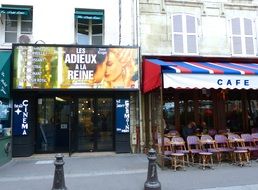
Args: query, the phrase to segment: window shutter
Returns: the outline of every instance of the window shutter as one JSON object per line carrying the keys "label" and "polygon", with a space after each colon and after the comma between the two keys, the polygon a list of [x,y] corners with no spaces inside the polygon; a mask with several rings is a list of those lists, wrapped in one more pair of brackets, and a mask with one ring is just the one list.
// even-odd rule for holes
{"label": "window shutter", "polygon": [[196,54],[198,50],[197,47],[197,28],[196,30],[197,24],[197,20],[194,16],[186,15],[182,15],[173,15],[172,20],[172,30],[173,36],[172,40],[173,52],[177,54]]}

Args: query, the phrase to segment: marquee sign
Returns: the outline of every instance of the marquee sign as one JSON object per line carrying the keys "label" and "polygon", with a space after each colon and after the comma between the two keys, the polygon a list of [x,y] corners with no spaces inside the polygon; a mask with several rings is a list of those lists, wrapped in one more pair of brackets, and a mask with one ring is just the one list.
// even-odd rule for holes
{"label": "marquee sign", "polygon": [[29,125],[29,114],[28,110],[29,102],[28,100],[15,100],[13,106],[13,135],[19,136],[23,136],[28,135]]}
{"label": "marquee sign", "polygon": [[119,133],[129,133],[130,127],[130,112],[129,114],[130,108],[129,99],[117,99],[116,102],[116,131]]}
{"label": "marquee sign", "polygon": [[44,46],[40,45],[38,46],[18,45],[14,47],[14,52],[13,89],[78,89],[97,88],[104,89],[108,88],[121,89],[136,89],[139,87],[138,80],[138,69],[137,48],[115,48],[111,47],[105,48],[70,47]]}

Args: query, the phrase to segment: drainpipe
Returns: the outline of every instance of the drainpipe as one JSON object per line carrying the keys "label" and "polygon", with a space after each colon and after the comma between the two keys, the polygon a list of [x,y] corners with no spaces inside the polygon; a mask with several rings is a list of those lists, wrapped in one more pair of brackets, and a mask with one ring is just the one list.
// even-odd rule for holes
{"label": "drainpipe", "polygon": [[119,0],[119,47],[121,44],[121,0]]}
{"label": "drainpipe", "polygon": [[[134,20],[135,21],[134,38],[134,44],[138,47],[139,47],[139,68],[139,84],[142,84],[142,60],[140,48],[139,45],[140,47],[140,23],[139,25],[140,20],[139,19],[140,15],[139,4],[139,0],[135,0],[135,14],[136,16]],[[143,95],[141,91],[141,87],[140,85],[139,94],[139,114],[140,124],[140,153],[144,153],[145,141],[145,134],[144,136],[145,130],[145,125],[143,120],[144,116],[144,108],[145,110],[143,103],[144,103],[144,99]]]}
{"label": "drainpipe", "polygon": [[[144,134],[145,132],[145,122],[143,121],[145,110],[145,106],[143,105],[144,103],[144,97],[141,91],[141,87],[140,85],[139,94],[139,114],[140,124],[139,122],[140,126],[140,152],[142,153],[144,152],[145,142]],[[140,50],[139,51],[139,84],[142,84],[142,62]]]}
{"label": "drainpipe", "polygon": [[164,0],[161,0],[161,12],[165,12],[165,4]]}

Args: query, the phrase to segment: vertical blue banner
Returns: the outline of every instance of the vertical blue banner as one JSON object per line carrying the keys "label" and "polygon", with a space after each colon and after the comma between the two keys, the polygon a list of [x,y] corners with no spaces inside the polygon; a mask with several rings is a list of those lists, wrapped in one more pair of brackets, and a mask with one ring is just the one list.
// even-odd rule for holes
{"label": "vertical blue banner", "polygon": [[117,99],[116,102],[116,132],[121,133],[129,133],[130,131],[130,108],[129,99]]}
{"label": "vertical blue banner", "polygon": [[29,115],[28,111],[29,101],[27,100],[15,100],[13,106],[13,130],[12,128],[13,135],[17,136],[21,136],[28,135],[29,121]]}

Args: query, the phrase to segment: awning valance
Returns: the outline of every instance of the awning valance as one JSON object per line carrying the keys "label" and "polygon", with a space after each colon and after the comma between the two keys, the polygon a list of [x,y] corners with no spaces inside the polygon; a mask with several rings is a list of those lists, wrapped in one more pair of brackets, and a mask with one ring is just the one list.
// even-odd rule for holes
{"label": "awning valance", "polygon": [[258,89],[258,64],[254,63],[236,63],[201,62],[165,62],[161,60],[155,59],[147,59],[143,61],[145,66],[144,67],[143,78],[143,89],[145,93],[161,85],[161,79],[157,82],[151,81],[151,78],[148,76],[150,71],[148,67],[152,68],[154,64],[158,69],[151,71],[156,78],[160,78],[160,74],[162,74],[163,80],[163,88],[170,88],[168,87],[177,88],[200,88],[229,89]]}
{"label": "awning valance", "polygon": [[19,7],[0,7],[0,14],[5,14],[20,15],[29,15],[31,10],[31,8]]}
{"label": "awning valance", "polygon": [[88,11],[80,10],[76,10],[75,13],[75,17],[79,19],[86,19],[97,20],[101,20],[103,19],[103,15],[104,15],[103,11]]}

